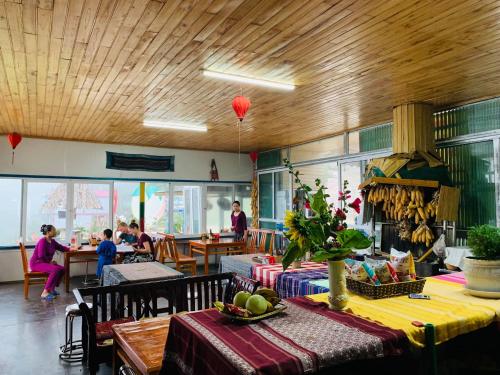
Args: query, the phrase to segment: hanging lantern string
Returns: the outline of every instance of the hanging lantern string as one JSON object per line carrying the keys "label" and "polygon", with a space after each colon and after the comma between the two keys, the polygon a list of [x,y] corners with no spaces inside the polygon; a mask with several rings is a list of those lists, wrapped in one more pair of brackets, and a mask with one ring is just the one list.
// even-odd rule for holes
{"label": "hanging lantern string", "polygon": [[14,151],[13,149],[12,154],[11,165],[13,165],[14,161]]}

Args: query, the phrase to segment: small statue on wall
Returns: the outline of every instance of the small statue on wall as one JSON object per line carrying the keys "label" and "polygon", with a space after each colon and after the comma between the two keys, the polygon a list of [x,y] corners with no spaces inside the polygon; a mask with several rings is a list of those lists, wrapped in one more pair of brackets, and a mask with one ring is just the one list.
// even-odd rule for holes
{"label": "small statue on wall", "polygon": [[210,181],[219,181],[219,176],[215,160],[216,159],[212,159],[211,162],[210,179]]}

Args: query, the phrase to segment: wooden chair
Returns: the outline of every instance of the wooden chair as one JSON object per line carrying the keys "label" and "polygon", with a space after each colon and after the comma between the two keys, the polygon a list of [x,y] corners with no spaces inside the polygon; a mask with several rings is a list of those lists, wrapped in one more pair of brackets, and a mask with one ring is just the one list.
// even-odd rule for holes
{"label": "wooden chair", "polygon": [[190,271],[192,275],[196,275],[196,267],[197,263],[195,257],[190,257],[180,253],[179,252],[176,246],[175,236],[173,235],[166,234],[164,238],[166,254],[168,259],[176,263],[176,270],[179,271],[186,269]]}
{"label": "wooden chair", "polygon": [[30,285],[36,285],[45,284],[49,275],[48,273],[42,272],[35,272],[30,270],[27,257],[26,249],[23,243],[19,244],[21,254],[24,276],[24,295],[25,299],[28,299],[29,293],[29,289]]}
{"label": "wooden chair", "polygon": [[233,273],[233,277],[230,282],[226,288],[224,297],[224,301],[227,302],[232,303],[234,297],[238,292],[242,291],[246,291],[252,294],[255,292],[260,285],[260,282],[235,273]]}
{"label": "wooden chair", "polygon": [[[250,236],[250,243],[248,247],[248,253],[268,253],[272,255],[274,246],[275,236],[275,232],[272,230],[261,229],[257,229],[249,228],[248,232]],[[269,247],[267,250],[266,246],[268,242],[269,237]]]}

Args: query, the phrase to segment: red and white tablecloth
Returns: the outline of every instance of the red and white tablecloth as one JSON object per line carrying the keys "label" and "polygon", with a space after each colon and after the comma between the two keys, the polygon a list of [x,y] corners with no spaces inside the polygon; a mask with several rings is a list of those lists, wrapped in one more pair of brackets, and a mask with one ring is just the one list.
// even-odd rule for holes
{"label": "red and white tablecloth", "polygon": [[[256,280],[261,282],[262,286],[275,289],[276,281],[278,276],[283,273],[283,268],[282,264],[266,265],[262,264],[258,264],[254,266],[252,278]],[[314,270],[327,270],[328,266],[324,263],[310,262],[301,262],[301,268],[295,269],[288,268],[286,272],[302,272]]]}

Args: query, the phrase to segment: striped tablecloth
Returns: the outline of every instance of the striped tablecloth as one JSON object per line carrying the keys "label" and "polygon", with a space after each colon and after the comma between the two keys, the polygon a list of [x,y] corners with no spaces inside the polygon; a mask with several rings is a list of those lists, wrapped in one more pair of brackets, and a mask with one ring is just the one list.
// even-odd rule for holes
{"label": "striped tablecloth", "polygon": [[433,278],[435,279],[447,281],[456,283],[464,285],[466,284],[466,281],[463,272],[456,272],[458,273],[453,273],[435,276]]}
{"label": "striped tablecloth", "polygon": [[314,289],[310,283],[311,280],[322,280],[328,278],[328,270],[320,269],[318,270],[313,270],[302,272],[288,272],[279,274],[276,279],[276,290],[280,298],[286,298],[321,293],[325,292],[322,287],[318,292],[314,293]]}
{"label": "striped tablecloth", "polygon": [[220,260],[219,269],[219,273],[233,272],[246,277],[252,278],[253,269],[253,265],[257,263],[252,261],[252,258],[256,256],[255,254],[245,254],[243,255],[221,256]]}
{"label": "striped tablecloth", "polygon": [[[257,264],[254,266],[252,278],[255,280],[260,281],[262,286],[272,288],[274,289],[276,285],[276,281],[277,277],[283,273],[283,268],[282,264],[268,265]],[[297,269],[287,269],[286,273],[299,272],[305,272],[313,270],[326,270],[329,268],[326,264],[314,262],[302,262],[302,267]]]}
{"label": "striped tablecloth", "polygon": [[203,374],[225,375],[230,374],[285,374],[289,375],[311,373],[343,363],[381,357],[398,356],[408,349],[408,341],[404,333],[344,312],[331,311],[325,304],[318,304],[301,297],[297,297],[283,301],[288,307],[285,313],[262,321],[256,324],[235,324],[214,309],[199,311],[171,318],[162,373]]}

